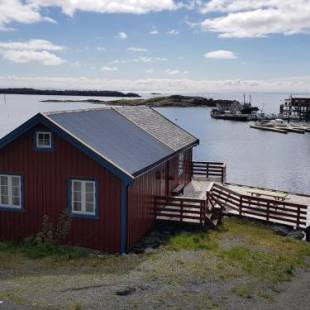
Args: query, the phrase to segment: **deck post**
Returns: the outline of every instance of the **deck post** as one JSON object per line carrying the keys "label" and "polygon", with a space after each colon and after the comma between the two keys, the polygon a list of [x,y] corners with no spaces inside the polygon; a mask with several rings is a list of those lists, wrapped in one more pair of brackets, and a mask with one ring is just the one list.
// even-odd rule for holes
{"label": "deck post", "polygon": [[300,206],[298,206],[297,211],[297,229],[299,229],[300,225]]}
{"label": "deck post", "polygon": [[239,214],[241,217],[242,213],[242,209],[243,201],[243,197],[244,196],[240,195],[239,210]]}
{"label": "deck post", "polygon": [[267,201],[267,208],[266,217],[266,221],[269,221],[270,205],[269,201],[268,203]]}
{"label": "deck post", "polygon": [[181,200],[180,203],[181,208],[180,213],[180,221],[182,224],[183,220],[183,200]]}

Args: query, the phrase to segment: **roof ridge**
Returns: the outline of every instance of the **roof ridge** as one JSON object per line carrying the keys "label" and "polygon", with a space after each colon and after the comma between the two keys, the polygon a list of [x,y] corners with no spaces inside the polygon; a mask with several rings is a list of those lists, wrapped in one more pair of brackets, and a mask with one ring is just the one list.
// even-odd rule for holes
{"label": "roof ridge", "polygon": [[90,111],[98,111],[109,110],[113,108],[110,106],[105,106],[107,107],[93,108],[84,108],[68,110],[57,110],[53,111],[41,112],[42,114],[47,116],[50,115],[60,114],[71,113],[87,112]]}

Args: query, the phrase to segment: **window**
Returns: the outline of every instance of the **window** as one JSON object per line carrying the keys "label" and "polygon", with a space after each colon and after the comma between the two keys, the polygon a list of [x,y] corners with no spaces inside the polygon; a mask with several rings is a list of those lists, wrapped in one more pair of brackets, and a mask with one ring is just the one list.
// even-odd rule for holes
{"label": "window", "polygon": [[97,206],[96,183],[95,181],[83,180],[71,180],[71,213],[75,215],[96,216],[97,209],[96,206]]}
{"label": "window", "polygon": [[22,207],[22,193],[21,186],[22,188],[21,176],[9,175],[4,175],[0,174],[0,207],[14,209],[21,209]]}
{"label": "window", "polygon": [[178,175],[181,176],[183,175],[184,171],[184,153],[179,153],[178,158]]}
{"label": "window", "polygon": [[41,132],[36,132],[36,148],[39,149],[51,149],[52,147],[52,137],[51,132],[47,132],[39,131]]}

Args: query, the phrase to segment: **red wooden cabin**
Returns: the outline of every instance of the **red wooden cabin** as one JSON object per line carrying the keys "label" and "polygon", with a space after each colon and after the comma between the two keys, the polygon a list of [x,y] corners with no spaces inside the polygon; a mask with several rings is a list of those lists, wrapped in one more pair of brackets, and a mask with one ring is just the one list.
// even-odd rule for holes
{"label": "red wooden cabin", "polygon": [[68,238],[69,244],[101,250],[107,252],[126,252],[136,244],[152,227],[155,221],[154,204],[154,197],[170,195],[172,190],[180,184],[185,185],[191,181],[192,148],[199,143],[198,139],[176,125],[151,108],[145,107],[121,107],[113,108],[58,112],[45,114],[38,114],[0,140],[0,240],[22,240],[40,231],[44,214],[55,222],[63,210],[67,208],[72,218],[72,225]]}

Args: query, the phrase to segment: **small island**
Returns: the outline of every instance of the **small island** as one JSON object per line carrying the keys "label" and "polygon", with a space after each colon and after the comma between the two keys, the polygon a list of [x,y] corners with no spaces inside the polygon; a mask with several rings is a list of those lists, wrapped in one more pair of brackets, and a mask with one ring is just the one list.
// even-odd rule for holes
{"label": "small island", "polygon": [[170,95],[172,96],[165,96],[147,99],[132,99],[128,100],[124,99],[111,101],[106,101],[94,99],[78,100],[44,100],[40,102],[57,102],[61,103],[68,102],[81,102],[97,104],[104,104],[112,106],[139,106],[143,105],[153,107],[214,107],[218,104],[227,103],[231,103],[235,101],[231,100],[226,100],[207,98],[195,96]]}
{"label": "small island", "polygon": [[87,96],[106,97],[110,97],[139,98],[140,96],[135,93],[125,93],[117,91],[95,90],[51,90],[47,89],[43,90],[30,88],[0,88],[0,94],[7,94],[30,95],[42,95],[65,96]]}

